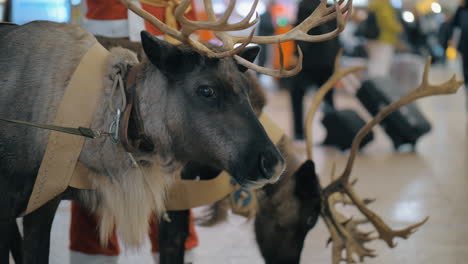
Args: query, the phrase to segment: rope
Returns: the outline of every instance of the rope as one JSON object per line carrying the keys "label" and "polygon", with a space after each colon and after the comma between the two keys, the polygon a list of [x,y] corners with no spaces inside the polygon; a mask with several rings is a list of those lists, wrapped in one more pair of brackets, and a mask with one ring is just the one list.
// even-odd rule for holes
{"label": "rope", "polygon": [[[110,108],[112,112],[117,112],[117,110],[121,110],[121,111],[125,108],[126,104],[126,100],[125,89],[124,85],[123,80],[120,73],[119,73],[114,80],[110,97],[108,98],[109,100],[109,108]],[[115,92],[117,89],[117,87],[121,94],[121,103],[120,107],[116,109],[114,106],[113,100],[112,99],[114,96]]]}

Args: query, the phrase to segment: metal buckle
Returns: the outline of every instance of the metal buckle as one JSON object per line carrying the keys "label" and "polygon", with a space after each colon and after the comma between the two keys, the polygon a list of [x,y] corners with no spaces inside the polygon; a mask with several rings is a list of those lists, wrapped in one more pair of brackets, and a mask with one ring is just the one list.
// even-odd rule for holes
{"label": "metal buckle", "polygon": [[119,141],[119,135],[120,119],[121,113],[120,109],[117,109],[116,114],[114,119],[111,123],[109,127],[109,136],[112,142],[114,143],[118,143]]}

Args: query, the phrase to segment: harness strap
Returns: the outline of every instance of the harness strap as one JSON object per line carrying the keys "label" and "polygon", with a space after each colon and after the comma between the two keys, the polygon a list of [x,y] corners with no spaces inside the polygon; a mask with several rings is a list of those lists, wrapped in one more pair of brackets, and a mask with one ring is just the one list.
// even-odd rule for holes
{"label": "harness strap", "polygon": [[[104,73],[109,52],[97,42],[88,51],[83,57],[72,76],[69,83],[66,88],[61,102],[57,110],[54,123],[55,126],[74,127],[88,127],[91,123],[103,92],[104,82]],[[47,145],[26,210],[22,215],[25,215],[33,211],[63,192],[68,187],[74,171],[85,140],[85,138],[53,131],[49,135]]]}
{"label": "harness strap", "polygon": [[109,133],[94,129],[81,127],[76,128],[66,127],[51,125],[36,123],[29,122],[23,121],[0,118],[0,121],[16,124],[29,126],[44,129],[56,131],[69,134],[81,136],[88,138],[92,138],[93,139],[109,135]]}
{"label": "harness strap", "polygon": [[133,67],[127,75],[126,84],[124,87],[125,99],[126,104],[120,121],[120,125],[117,129],[119,130],[118,136],[114,134],[115,131],[104,132],[96,129],[81,127],[76,128],[54,125],[36,123],[24,121],[0,118],[0,121],[21,125],[56,131],[63,133],[81,136],[88,138],[95,139],[103,136],[107,136],[118,137],[124,148],[127,152],[132,153],[139,151],[146,152],[152,152],[154,149],[154,144],[149,136],[145,132],[143,121],[141,115],[138,99],[136,92],[136,81],[137,75],[141,68],[141,64]]}
{"label": "harness strap", "polygon": [[144,124],[142,119],[139,102],[136,92],[136,84],[137,74],[141,71],[142,65],[134,66],[127,75],[125,90],[127,104],[124,110],[120,121],[119,134],[120,141],[125,150],[130,153],[141,151],[142,152],[152,152],[154,149],[154,144],[149,136],[145,132]]}

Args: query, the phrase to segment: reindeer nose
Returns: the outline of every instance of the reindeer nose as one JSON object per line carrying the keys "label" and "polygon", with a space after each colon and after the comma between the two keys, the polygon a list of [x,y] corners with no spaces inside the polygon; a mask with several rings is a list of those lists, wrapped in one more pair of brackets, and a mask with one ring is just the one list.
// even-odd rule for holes
{"label": "reindeer nose", "polygon": [[278,159],[274,153],[270,152],[261,152],[259,156],[259,167],[261,172],[266,179],[270,179],[273,177],[274,173],[274,169],[276,165],[278,165],[279,160]]}

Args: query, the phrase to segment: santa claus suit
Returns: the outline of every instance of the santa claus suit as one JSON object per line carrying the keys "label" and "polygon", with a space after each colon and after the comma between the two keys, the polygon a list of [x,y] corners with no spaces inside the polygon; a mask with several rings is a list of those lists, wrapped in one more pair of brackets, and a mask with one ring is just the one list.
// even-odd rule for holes
{"label": "santa claus suit", "polygon": [[[117,0],[86,0],[86,4],[87,10],[85,18],[82,25],[95,35],[99,35],[107,37],[127,37],[133,41],[140,41],[140,31],[145,30],[157,36],[163,35],[162,32],[125,7]],[[170,26],[177,27],[177,24],[172,25],[175,21],[172,15],[175,8],[181,0],[142,0],[133,3],[142,8]],[[196,20],[196,14],[194,8],[190,8],[185,15],[188,19]],[[194,6],[192,1],[192,7]]]}
{"label": "santa claus suit", "polygon": [[[162,37],[163,33],[130,11],[117,0],[86,0],[86,17],[82,25],[95,35],[119,38],[128,38],[133,41],[140,41],[140,31],[145,30],[155,35]],[[117,263],[117,257],[120,253],[120,249],[116,233],[112,235],[106,247],[100,245],[97,229],[97,217],[85,209],[81,207],[76,202],[72,202],[71,212],[70,243],[71,250],[70,259],[70,264],[87,263]],[[141,2],[134,2],[139,6],[170,26],[174,27],[178,26],[171,15],[179,0],[141,0]],[[194,248],[198,245],[198,239],[195,230],[193,217],[191,214],[190,219],[189,234],[185,243],[186,255],[186,260],[190,258],[190,250]],[[152,220],[149,237],[151,244],[151,248],[157,263],[159,250],[158,243],[158,228],[157,221]],[[191,8],[185,13],[186,17],[192,20],[196,20],[195,10]]]}

